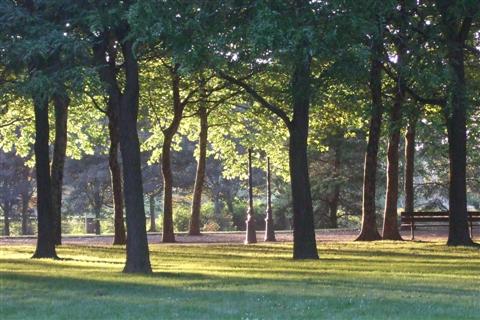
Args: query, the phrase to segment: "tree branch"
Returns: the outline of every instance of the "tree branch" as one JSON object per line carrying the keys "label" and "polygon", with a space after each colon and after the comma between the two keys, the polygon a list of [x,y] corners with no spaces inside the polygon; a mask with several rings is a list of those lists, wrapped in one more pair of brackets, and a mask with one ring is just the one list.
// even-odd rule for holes
{"label": "tree branch", "polygon": [[15,119],[14,119],[6,123],[1,124],[0,127],[1,128],[7,127],[16,123],[16,122],[29,121],[33,118],[30,117],[25,118]]}
{"label": "tree branch", "polygon": [[220,77],[242,88],[254,98],[258,102],[264,107],[276,115],[283,120],[287,127],[290,128],[292,123],[288,116],[282,109],[275,105],[270,103],[266,100],[253,88],[244,82],[231,76],[227,74],[222,71],[218,70],[217,72]]}
{"label": "tree branch", "polygon": [[[410,87],[407,85],[405,85],[405,90],[412,98],[418,102],[425,104],[437,105],[441,106],[445,106],[446,102],[446,98],[428,98],[421,96]],[[391,79],[396,80],[397,78],[396,74],[389,68],[385,65],[382,65],[382,66],[386,73]]]}
{"label": "tree branch", "polygon": [[92,102],[94,107],[101,112],[105,114],[107,114],[107,111],[105,109],[101,108],[97,101],[95,99],[92,94],[86,91],[85,90],[85,94],[89,97]]}

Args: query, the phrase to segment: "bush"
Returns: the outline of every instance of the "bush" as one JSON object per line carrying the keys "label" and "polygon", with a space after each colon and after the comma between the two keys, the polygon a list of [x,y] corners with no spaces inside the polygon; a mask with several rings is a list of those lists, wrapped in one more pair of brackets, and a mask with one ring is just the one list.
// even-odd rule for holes
{"label": "bush", "polygon": [[213,232],[220,231],[220,225],[214,221],[210,220],[211,221],[207,221],[207,223],[203,226],[202,230],[206,232]]}

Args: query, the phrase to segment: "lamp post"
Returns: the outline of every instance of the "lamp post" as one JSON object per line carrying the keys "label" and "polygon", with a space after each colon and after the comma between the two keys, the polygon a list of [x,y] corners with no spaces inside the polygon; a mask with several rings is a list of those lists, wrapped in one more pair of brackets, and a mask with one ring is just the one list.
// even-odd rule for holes
{"label": "lamp post", "polygon": [[257,242],[256,237],[255,222],[253,204],[253,192],[252,169],[252,153],[251,149],[248,149],[248,190],[249,202],[247,211],[246,230],[246,235],[245,244],[255,243]]}
{"label": "lamp post", "polygon": [[272,242],[276,241],[275,236],[273,220],[272,212],[271,197],[271,176],[270,159],[271,158],[267,157],[267,205],[265,222],[266,222],[264,241],[268,242]]}

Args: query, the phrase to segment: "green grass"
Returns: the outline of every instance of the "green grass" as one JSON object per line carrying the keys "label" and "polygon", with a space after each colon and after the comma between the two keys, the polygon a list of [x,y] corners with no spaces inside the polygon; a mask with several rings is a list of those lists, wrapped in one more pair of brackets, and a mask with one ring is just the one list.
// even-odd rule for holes
{"label": "green grass", "polygon": [[29,260],[34,248],[30,246],[18,246],[0,247],[1,296],[0,319],[202,319],[383,319],[480,319],[480,253],[478,249],[445,247],[442,243],[375,242],[371,243],[319,243],[321,259],[317,261],[291,261],[291,244],[225,245],[151,245],[151,257],[154,274],[147,276],[121,274],[125,249],[106,246],[63,246],[57,251],[64,261]]}

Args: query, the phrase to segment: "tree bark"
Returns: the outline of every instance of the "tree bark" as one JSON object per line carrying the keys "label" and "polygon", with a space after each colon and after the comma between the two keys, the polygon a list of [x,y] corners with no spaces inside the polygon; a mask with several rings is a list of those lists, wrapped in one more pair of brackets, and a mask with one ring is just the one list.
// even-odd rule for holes
{"label": "tree bark", "polygon": [[463,20],[456,16],[456,9],[453,2],[444,0],[437,0],[437,6],[441,14],[441,23],[445,39],[450,79],[448,87],[450,98],[450,105],[446,106],[445,112],[448,132],[450,169],[449,194],[449,209],[450,215],[448,245],[465,245],[470,246],[474,244],[470,236],[468,224],[466,180],[467,133],[466,122],[468,102],[466,88],[464,46],[472,24],[472,18],[476,11],[480,10],[479,3],[474,7]]}
{"label": "tree bark", "polygon": [[329,212],[329,228],[338,228],[338,216],[337,218],[340,195],[340,185],[338,180],[340,176],[341,164],[341,139],[343,139],[343,135],[339,135],[335,137],[335,141],[332,147],[335,154],[333,166],[333,172],[335,179],[335,185],[331,195],[328,202]]}
{"label": "tree bark", "polygon": [[173,101],[173,108],[174,116],[169,126],[163,131],[164,137],[164,142],[162,148],[162,157],[161,161],[164,184],[164,200],[163,225],[162,242],[167,243],[175,242],[175,239],[173,223],[173,178],[171,166],[171,146],[173,138],[177,131],[181,121],[185,104],[180,99],[180,78],[178,74],[179,65],[177,64],[171,69]]}
{"label": "tree bark", "polygon": [[29,203],[31,195],[30,192],[22,192],[21,197],[22,209],[21,207],[22,225],[22,235],[26,235],[30,234],[29,217],[28,213]]}
{"label": "tree bark", "polygon": [[208,137],[208,115],[207,110],[205,106],[200,106],[198,113],[200,120],[199,149],[199,155],[197,167],[196,171],[196,175],[194,187],[192,204],[191,213],[191,218],[189,226],[189,235],[200,235],[200,222],[201,204],[202,194],[206,171],[206,157]]}
{"label": "tree bark", "polygon": [[10,236],[10,219],[11,205],[8,200],[7,203],[5,203],[3,207],[4,219],[4,226],[3,235],[6,236]]}
{"label": "tree bark", "polygon": [[150,227],[149,232],[157,232],[156,226],[155,207],[155,199],[154,194],[150,194],[149,197],[149,201],[150,219]]}
{"label": "tree bark", "polygon": [[167,243],[171,243],[175,242],[175,238],[173,222],[173,178],[171,166],[171,145],[173,136],[170,134],[164,134],[164,142],[162,148],[162,156],[161,160],[164,190],[163,191],[164,200],[163,215],[163,223],[162,242]]}
{"label": "tree bark", "polygon": [[406,50],[406,38],[405,31],[408,20],[405,1],[400,1],[400,14],[399,31],[396,36],[397,68],[397,74],[395,96],[393,105],[390,111],[389,128],[389,138],[387,152],[387,182],[385,202],[384,220],[382,238],[385,240],[403,240],[399,232],[398,223],[398,198],[399,188],[398,184],[399,170],[399,150],[400,134],[402,115],[402,111],[405,98],[405,82],[403,74],[407,51]]}
{"label": "tree bark", "polygon": [[340,192],[340,188],[338,185],[334,187],[334,190],[331,198],[328,204],[329,208],[329,218],[330,222],[329,227],[334,229],[338,228],[338,216],[337,218],[338,212],[338,208]]}
{"label": "tree bark", "polygon": [[398,206],[397,208],[398,200],[398,172],[399,154],[398,149],[400,137],[401,105],[401,101],[397,98],[391,111],[390,120],[390,128],[391,132],[389,138],[387,153],[387,180],[386,197],[382,238],[385,240],[402,240],[398,228],[397,216]]}
{"label": "tree bark", "polygon": [[124,268],[124,272],[129,273],[151,273],[146,227],[142,180],[140,150],[137,128],[138,106],[139,100],[138,63],[134,55],[133,46],[131,40],[125,40],[121,46],[125,62],[125,91],[120,100],[120,115],[119,119],[120,145],[123,167],[124,194],[127,223],[127,250],[126,263]]}
{"label": "tree bark", "polygon": [[382,46],[383,36],[375,35],[372,41],[371,58],[370,81],[369,85],[371,93],[372,107],[367,147],[365,158],[364,167],[363,201],[362,206],[362,224],[360,234],[355,241],[369,241],[380,240],[381,236],[378,232],[376,222],[376,206],[375,202],[376,190],[376,179],[378,151],[381,129],[383,109],[382,99],[381,95],[382,65],[380,58],[382,54]]}
{"label": "tree bark", "polygon": [[55,249],[55,233],[52,208],[51,183],[49,157],[49,133],[48,110],[48,100],[38,98],[34,100],[35,126],[35,143],[34,147],[37,189],[37,204],[38,226],[38,232],[36,248],[33,258],[58,258]]}
{"label": "tree bark", "polygon": [[114,97],[109,97],[107,114],[108,118],[108,126],[110,142],[109,151],[109,167],[111,178],[113,197],[114,219],[114,238],[113,245],[122,245],[126,244],[126,235],[124,219],[123,206],[121,168],[118,159],[119,140],[118,123],[118,105],[119,101],[115,101]]}
{"label": "tree bark", "polygon": [[67,96],[65,90],[53,97],[53,101],[55,112],[55,136],[53,154],[51,169],[51,184],[52,206],[55,234],[55,244],[60,245],[62,241],[61,230],[61,216],[62,198],[63,180],[64,166],[66,157],[67,135],[68,105],[69,107],[70,100]]}
{"label": "tree bark", "polygon": [[405,136],[405,179],[404,183],[405,201],[405,212],[414,212],[414,171],[415,149],[416,124],[417,118],[413,118],[415,119],[410,119]]}
{"label": "tree bark", "polygon": [[[109,97],[118,100],[118,107],[119,121],[118,125],[120,149],[123,167],[124,197],[126,216],[127,237],[126,250],[126,262],[123,271],[127,273],[151,273],[151,268],[146,227],[141,168],[140,147],[137,128],[137,124],[139,101],[139,72],[138,63],[133,51],[133,45],[131,40],[125,40],[125,31],[120,29],[115,31],[119,40],[124,60],[123,67],[125,71],[124,93],[121,92],[117,79],[115,60],[115,53],[112,48],[115,39],[110,38],[111,34],[101,34],[97,43],[93,46],[94,58],[97,65],[100,78],[105,84]],[[110,58],[106,60],[107,53]]]}
{"label": "tree bark", "polygon": [[293,107],[293,117],[289,127],[289,133],[290,137],[289,146],[289,157],[293,212],[294,238],[293,259],[318,259],[313,217],[313,209],[308,168],[307,145],[309,122],[309,118],[311,75],[310,66],[311,62],[311,58],[308,53],[303,53],[302,58],[297,61],[292,79]]}
{"label": "tree bark", "polygon": [[101,233],[100,216],[101,207],[97,207],[97,205],[94,209],[95,219],[95,233],[96,235],[100,235]]}

